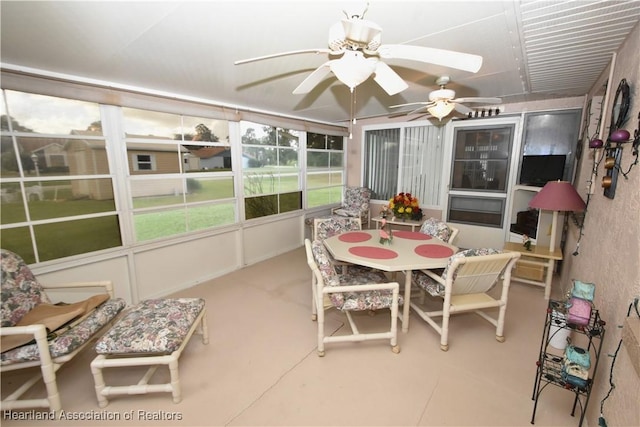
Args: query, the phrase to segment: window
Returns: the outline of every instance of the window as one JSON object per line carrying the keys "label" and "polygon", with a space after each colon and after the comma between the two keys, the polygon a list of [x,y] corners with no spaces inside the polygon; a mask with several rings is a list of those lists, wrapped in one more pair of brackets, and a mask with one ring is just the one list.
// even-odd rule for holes
{"label": "window", "polygon": [[[178,111],[171,113],[87,102],[2,89],[1,109],[0,182],[1,198],[0,225],[3,247],[19,253],[30,264],[139,243],[150,242],[239,223],[244,205],[244,218],[249,219],[302,210],[304,185],[310,189],[305,203],[313,207],[334,204],[341,200],[345,177],[343,137],[310,132],[308,138],[300,131],[248,121],[238,123],[242,139],[230,141],[230,122],[197,116],[205,109],[184,104],[170,106]],[[277,120],[282,126],[296,125],[297,121]],[[183,107],[194,115],[178,114]],[[317,132],[323,132],[324,126],[311,127]],[[300,147],[301,137],[309,146]],[[329,132],[340,131],[329,126]]]}
{"label": "window", "polygon": [[307,133],[307,149],[306,153],[307,159],[306,188],[307,207],[312,208],[325,205],[335,204],[341,202],[345,180],[344,173],[344,153],[343,148],[344,140],[343,136],[335,136],[313,133]]}
{"label": "window", "polygon": [[472,129],[457,129],[455,138],[454,155],[451,182],[451,188],[459,190],[483,190],[506,192],[511,145],[513,137],[513,127],[508,127]]}
{"label": "window", "polygon": [[114,198],[113,181],[105,148],[107,143],[102,131],[100,107],[93,103],[4,90],[2,103],[1,150],[2,157],[0,186],[2,207],[0,218],[3,247],[19,253],[27,263],[40,262],[120,246],[122,242]]}
{"label": "window", "polygon": [[573,178],[573,171],[575,160],[575,154],[581,143],[578,143],[580,130],[581,110],[568,110],[562,111],[527,113],[525,117],[525,128],[522,155],[566,155],[563,180],[571,182]]}
{"label": "window", "polygon": [[158,239],[236,222],[236,204],[233,173],[230,166],[231,152],[228,141],[228,123],[224,121],[127,108],[123,108],[124,124],[129,165],[129,182],[135,234],[135,240],[139,242]]}
{"label": "window", "polygon": [[407,126],[398,128],[365,130],[364,147],[364,185],[372,190],[372,199],[387,200],[399,192],[409,192],[419,199],[421,206],[436,207],[440,205],[444,148],[443,143],[444,127],[432,126]]}
{"label": "window", "polygon": [[244,121],[240,123],[242,139],[243,182],[245,217],[250,219],[298,210],[302,209],[302,194],[300,181],[299,150],[299,135],[298,131],[274,127],[266,125]]}
{"label": "window", "polygon": [[511,124],[491,125],[467,127],[460,126],[455,129],[452,166],[449,186],[450,190],[447,217],[447,221],[490,227],[501,228],[503,224],[511,155],[515,133],[515,125]]}
{"label": "window", "polygon": [[133,163],[135,171],[150,171],[155,170],[155,158],[153,155],[145,154],[136,154],[135,153]]}

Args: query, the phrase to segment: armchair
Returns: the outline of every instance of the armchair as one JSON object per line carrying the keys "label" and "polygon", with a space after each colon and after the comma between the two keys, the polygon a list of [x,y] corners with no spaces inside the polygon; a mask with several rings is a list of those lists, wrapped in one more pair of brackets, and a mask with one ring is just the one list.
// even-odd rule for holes
{"label": "armchair", "polygon": [[[329,255],[322,241],[316,240],[312,243],[309,239],[305,239],[305,246],[308,264],[312,272],[312,319],[317,321],[318,329],[318,355],[321,357],[325,355],[324,347],[325,343],[340,342],[358,342],[368,340],[389,339],[394,353],[399,353],[400,348],[397,344],[397,329],[398,307],[402,302],[402,298],[399,293],[399,284],[395,282],[388,282],[383,273],[374,271],[360,272],[356,274],[338,274],[329,260]],[[379,309],[390,309],[390,328],[384,331],[363,333],[359,331],[351,312],[356,311],[381,310]],[[328,295],[331,306],[344,313],[351,328],[351,334],[345,335],[326,336],[324,330],[325,308],[325,295]]]}
{"label": "armchair", "polygon": [[344,193],[343,201],[341,206],[332,209],[332,214],[348,217],[357,217],[361,219],[361,223],[366,224],[368,229],[370,222],[370,209],[369,207],[371,195],[371,190],[365,187],[346,187]]}
{"label": "armchair", "polygon": [[[2,352],[0,356],[0,373],[40,366],[39,372],[1,400],[0,411],[30,408],[46,408],[57,411],[61,410],[61,400],[58,391],[56,373],[62,365],[70,360],[92,341],[104,326],[110,323],[126,305],[124,299],[114,298],[112,283],[108,281],[65,284],[45,287],[38,282],[26,263],[15,253],[2,249],[0,256],[2,281],[1,286],[2,299],[0,339],[2,339]],[[97,289],[102,291],[102,297],[91,298],[81,303],[67,306],[53,305],[46,293],[46,289]],[[39,399],[20,399],[24,394],[41,379],[44,381],[47,397]],[[40,314],[34,315],[37,310]]]}
{"label": "armchair", "polygon": [[[505,339],[503,333],[506,310],[511,277],[511,270],[520,256],[518,252],[508,252],[502,253],[495,249],[468,249],[450,256],[448,264],[441,275],[425,270],[415,272],[412,278],[414,283],[440,302],[435,311],[413,301],[409,302],[417,314],[441,335],[440,348],[444,351],[448,351],[448,337],[450,316],[456,313],[472,311],[496,327],[496,340],[502,343]],[[488,292],[502,279],[502,287],[499,299],[495,299]],[[485,310],[499,308],[497,317],[488,314]],[[436,322],[434,318],[442,317],[441,323]]]}

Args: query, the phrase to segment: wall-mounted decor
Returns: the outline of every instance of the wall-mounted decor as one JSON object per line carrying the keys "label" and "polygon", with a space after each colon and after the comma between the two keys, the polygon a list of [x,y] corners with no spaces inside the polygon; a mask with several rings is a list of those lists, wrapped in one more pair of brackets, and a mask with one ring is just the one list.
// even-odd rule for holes
{"label": "wall-mounted decor", "polygon": [[606,174],[602,180],[602,186],[604,189],[604,196],[611,199],[615,198],[615,192],[617,184],[619,171],[625,178],[628,173],[637,162],[637,149],[636,152],[636,160],[629,168],[628,172],[622,172],[620,165],[622,156],[622,144],[630,141],[630,133],[626,130],[622,128],[627,120],[627,116],[630,102],[630,93],[629,86],[626,79],[622,79],[619,84],[616,92],[611,113],[611,119],[609,133],[605,147],[605,164]]}

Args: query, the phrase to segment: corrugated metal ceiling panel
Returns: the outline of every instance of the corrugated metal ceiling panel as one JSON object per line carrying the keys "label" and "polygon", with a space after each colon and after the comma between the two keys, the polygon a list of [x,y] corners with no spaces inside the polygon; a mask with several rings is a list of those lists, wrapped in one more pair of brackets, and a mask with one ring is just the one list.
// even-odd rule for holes
{"label": "corrugated metal ceiling panel", "polygon": [[608,1],[604,2],[568,1],[524,1],[520,3],[521,21],[521,32],[524,43],[530,90],[531,93],[551,93],[559,89],[575,88],[586,93],[612,58],[612,53],[617,50],[640,17],[640,1]]}

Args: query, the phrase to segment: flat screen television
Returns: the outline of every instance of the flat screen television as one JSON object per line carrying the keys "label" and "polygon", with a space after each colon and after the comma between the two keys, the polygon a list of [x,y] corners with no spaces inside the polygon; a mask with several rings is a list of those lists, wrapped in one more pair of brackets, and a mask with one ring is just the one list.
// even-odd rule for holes
{"label": "flat screen television", "polygon": [[566,155],[524,155],[522,161],[519,184],[523,185],[543,187],[549,181],[562,180],[565,166]]}

